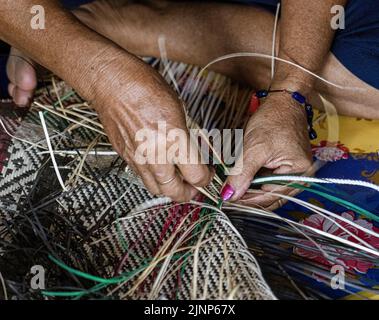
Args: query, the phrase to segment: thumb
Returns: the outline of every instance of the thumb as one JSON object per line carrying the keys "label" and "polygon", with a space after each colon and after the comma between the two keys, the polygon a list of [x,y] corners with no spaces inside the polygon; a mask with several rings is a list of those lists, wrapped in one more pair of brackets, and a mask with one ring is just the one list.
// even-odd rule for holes
{"label": "thumb", "polygon": [[238,159],[234,167],[231,171],[227,179],[221,192],[221,196],[224,201],[235,201],[241,198],[245,194],[249,187],[255,175],[261,167],[265,165],[266,159],[265,155],[262,151],[258,150],[255,151],[250,149],[249,152],[244,153],[243,156]]}

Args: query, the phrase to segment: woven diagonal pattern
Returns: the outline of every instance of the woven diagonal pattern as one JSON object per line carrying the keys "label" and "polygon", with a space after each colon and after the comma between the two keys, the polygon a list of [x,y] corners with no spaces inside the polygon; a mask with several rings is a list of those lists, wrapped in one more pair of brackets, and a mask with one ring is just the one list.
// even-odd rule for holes
{"label": "woven diagonal pattern", "polygon": [[[47,257],[52,255],[66,265],[86,273],[109,279],[120,274],[133,274],[126,280],[103,288],[93,295],[89,294],[82,297],[103,297],[143,299],[226,299],[271,299],[275,298],[262,276],[257,262],[249,252],[243,239],[223,213],[211,210],[205,211],[193,204],[177,205],[153,198],[135,176],[125,172],[125,168],[116,156],[100,158],[90,154],[84,161],[80,177],[72,184],[81,157],[55,156],[65,183],[72,182],[69,191],[63,192],[56,178],[49,154],[41,152],[41,148],[13,138],[7,152],[11,155],[1,171],[0,192],[0,237],[5,248],[0,257],[0,272],[24,298],[41,298],[40,293],[28,289],[29,270],[32,265],[41,264],[47,271],[46,289],[63,288],[89,288],[94,284],[69,274]],[[70,149],[90,143],[97,135],[85,128],[79,128],[62,134],[67,123],[46,112],[45,116],[54,150]],[[46,147],[37,112],[32,110],[18,128],[14,130],[14,135]],[[207,75],[201,84],[202,92],[196,94],[202,99],[201,107],[213,104],[229,83],[212,75]],[[209,128],[225,121],[218,111],[200,118],[209,122]],[[237,112],[237,99],[247,93],[235,91],[233,103],[225,104],[225,112]],[[44,104],[53,104],[55,99],[42,90],[37,100]],[[185,88],[188,75],[182,65],[178,82]],[[64,101],[65,106],[82,101],[75,94]],[[60,82],[58,95],[63,96],[71,90]],[[184,93],[183,98],[190,106],[194,101],[194,95]],[[198,118],[199,110],[190,109],[193,118]],[[8,250],[13,247],[30,250]],[[212,85],[218,92],[210,92]]]}

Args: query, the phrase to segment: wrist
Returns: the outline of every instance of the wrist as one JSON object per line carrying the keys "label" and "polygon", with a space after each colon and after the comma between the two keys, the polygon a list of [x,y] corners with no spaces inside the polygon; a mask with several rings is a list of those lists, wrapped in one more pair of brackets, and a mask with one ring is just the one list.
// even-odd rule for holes
{"label": "wrist", "polygon": [[[94,45],[94,50],[88,51],[80,56],[80,65],[73,63],[79,67],[74,72],[66,74],[67,78],[62,77],[75,89],[82,98],[90,102],[95,109],[103,108],[104,102],[109,98],[114,99],[121,98],[121,95],[124,95],[130,83],[131,74],[135,74],[133,63],[137,58],[113,45],[103,41]],[[71,60],[67,64],[72,65]]]}
{"label": "wrist", "polygon": [[118,55],[112,48],[104,45],[97,50],[95,55],[89,53],[82,56],[83,60],[80,67],[80,72],[76,71],[72,76],[72,85],[75,89],[85,100],[94,101],[98,99],[101,95],[108,91],[105,84],[110,80],[107,76],[111,67],[111,61],[117,60]]}
{"label": "wrist", "polygon": [[[285,89],[294,92],[298,92],[305,96],[309,95],[312,91],[315,79],[313,76],[301,69],[293,65],[285,63],[278,63],[276,71],[270,87],[273,90]],[[297,64],[289,55],[286,55],[282,50],[281,54],[281,58],[294,63]]]}
{"label": "wrist", "polygon": [[305,118],[305,114],[304,110],[291,96],[291,95],[285,92],[276,92],[278,93],[269,94],[262,105],[262,108],[268,107],[278,112],[278,116],[283,116],[284,118],[288,118],[288,116],[292,115],[306,124]]}
{"label": "wrist", "polygon": [[317,138],[317,134],[313,128],[313,110],[312,106],[303,95],[298,92],[293,92],[286,89],[280,89],[275,91],[269,90],[271,91],[264,90],[258,91],[255,95],[256,98],[265,97],[265,102],[263,107],[265,110],[267,106],[271,107],[273,112],[276,113],[275,119],[280,121],[282,119],[287,119],[289,122],[291,118],[297,122],[302,121],[307,124],[308,133],[311,140]]}
{"label": "wrist", "polygon": [[298,92],[305,96],[306,96],[310,95],[313,89],[313,88],[312,84],[308,81],[307,81],[302,78],[294,76],[290,76],[284,79],[276,79],[271,83],[270,90],[285,90],[293,92]]}

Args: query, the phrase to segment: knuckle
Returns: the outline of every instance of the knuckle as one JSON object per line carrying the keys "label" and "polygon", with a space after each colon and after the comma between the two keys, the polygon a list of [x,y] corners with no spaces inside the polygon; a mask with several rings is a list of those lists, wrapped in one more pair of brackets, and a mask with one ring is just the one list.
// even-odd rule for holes
{"label": "knuckle", "polygon": [[178,186],[174,184],[167,184],[169,185],[162,186],[162,191],[166,196],[170,198],[174,201],[179,201],[181,198],[182,190],[183,189]]}
{"label": "knuckle", "polygon": [[169,196],[173,201],[178,202],[186,202],[190,200],[191,199],[184,194],[182,193],[177,193],[174,195]]}
{"label": "knuckle", "polygon": [[188,177],[186,180],[191,184],[198,187],[205,187],[209,182],[209,173],[207,172],[203,174],[199,172],[196,172]]}
{"label": "knuckle", "polygon": [[312,159],[308,157],[305,157],[299,161],[299,165],[301,169],[306,170],[310,168],[311,167],[313,163]]}
{"label": "knuckle", "polygon": [[178,181],[178,182],[171,184],[167,185],[165,194],[169,197],[174,201],[179,202],[187,202],[191,200],[191,197],[188,191],[183,182]]}

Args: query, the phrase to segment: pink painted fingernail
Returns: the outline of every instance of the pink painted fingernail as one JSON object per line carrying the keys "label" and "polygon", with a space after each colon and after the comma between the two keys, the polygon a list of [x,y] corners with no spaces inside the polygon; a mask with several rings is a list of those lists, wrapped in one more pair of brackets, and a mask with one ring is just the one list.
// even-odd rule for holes
{"label": "pink painted fingernail", "polygon": [[235,192],[235,191],[231,185],[227,184],[223,187],[223,188],[221,192],[221,199],[222,197],[223,201],[227,201],[232,197]]}

